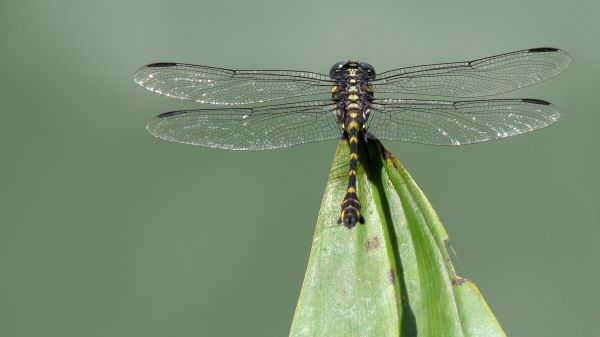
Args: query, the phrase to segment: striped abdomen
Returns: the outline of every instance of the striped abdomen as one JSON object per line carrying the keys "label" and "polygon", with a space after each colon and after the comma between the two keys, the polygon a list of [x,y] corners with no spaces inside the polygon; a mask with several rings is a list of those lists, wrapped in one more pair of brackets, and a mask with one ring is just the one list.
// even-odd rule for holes
{"label": "striped abdomen", "polygon": [[338,223],[343,223],[346,227],[351,228],[355,226],[356,222],[364,223],[364,219],[360,212],[361,208],[357,192],[357,177],[358,155],[358,143],[362,137],[364,139],[364,132],[362,131],[364,123],[364,119],[358,115],[358,112],[353,111],[349,111],[345,123],[345,128],[346,134],[349,144],[350,151],[349,160],[349,173],[347,191],[341,205],[341,214]]}

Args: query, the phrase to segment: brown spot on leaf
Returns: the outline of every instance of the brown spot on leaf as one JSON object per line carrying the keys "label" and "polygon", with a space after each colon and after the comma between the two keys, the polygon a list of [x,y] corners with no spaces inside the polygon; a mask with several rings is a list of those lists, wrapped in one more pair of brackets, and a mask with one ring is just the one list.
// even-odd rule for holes
{"label": "brown spot on leaf", "polygon": [[377,236],[375,236],[366,241],[366,251],[368,252],[375,249],[379,248],[381,244]]}
{"label": "brown spot on leaf", "polygon": [[385,148],[383,148],[383,153],[384,157],[388,162],[389,160],[394,167],[394,168],[399,169],[399,167],[398,162],[393,154]]}
{"label": "brown spot on leaf", "polygon": [[390,269],[389,271],[388,269],[387,277],[388,281],[392,284],[394,283],[394,279],[395,279],[394,273],[392,269]]}
{"label": "brown spot on leaf", "polygon": [[465,281],[465,279],[457,276],[455,280],[454,278],[452,281],[452,285],[457,286],[461,286]]}
{"label": "brown spot on leaf", "polygon": [[394,159],[394,155],[389,151],[385,148],[383,148],[383,154],[385,159],[387,160]]}

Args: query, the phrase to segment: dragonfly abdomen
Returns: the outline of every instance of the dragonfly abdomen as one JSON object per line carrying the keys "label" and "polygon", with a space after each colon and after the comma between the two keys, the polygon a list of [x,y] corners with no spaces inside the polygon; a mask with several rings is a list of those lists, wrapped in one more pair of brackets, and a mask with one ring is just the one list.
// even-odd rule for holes
{"label": "dragonfly abdomen", "polygon": [[347,117],[345,124],[346,134],[349,144],[350,151],[349,158],[349,163],[348,184],[345,197],[344,198],[341,205],[341,211],[338,223],[343,223],[347,228],[351,228],[355,226],[356,222],[364,223],[364,219],[361,213],[360,201],[357,192],[357,178],[356,180],[358,163],[358,143],[364,136],[364,130],[362,126],[364,125],[364,119],[358,116],[358,112],[349,112],[350,115],[356,115],[356,118],[351,117]]}

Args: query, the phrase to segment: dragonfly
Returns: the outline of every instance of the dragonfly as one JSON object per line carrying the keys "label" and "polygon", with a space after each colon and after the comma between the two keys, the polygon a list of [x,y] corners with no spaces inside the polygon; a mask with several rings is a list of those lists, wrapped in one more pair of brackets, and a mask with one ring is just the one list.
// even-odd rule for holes
{"label": "dragonfly", "polygon": [[[348,183],[337,222],[348,228],[365,223],[357,191],[356,177],[359,156],[358,145],[372,138],[438,145],[456,145],[476,143],[507,137],[542,128],[554,123],[560,116],[558,108],[545,100],[526,98],[494,99],[475,99],[479,97],[498,95],[531,85],[555,76],[568,67],[571,58],[564,50],[544,47],[516,51],[469,61],[444,63],[398,68],[377,74],[369,63],[357,61],[341,61],[332,66],[328,75],[309,71],[277,70],[236,70],[182,63],[164,62],[149,64],[136,71],[134,80],[146,89],[169,97],[203,103],[202,108],[167,112],[159,115],[149,122],[146,129],[153,135],[162,139],[205,147],[233,150],[264,150],[282,148],[298,144],[344,138],[350,144]],[[285,100],[281,103],[268,103],[276,100]],[[404,98],[412,94],[418,98]]]}

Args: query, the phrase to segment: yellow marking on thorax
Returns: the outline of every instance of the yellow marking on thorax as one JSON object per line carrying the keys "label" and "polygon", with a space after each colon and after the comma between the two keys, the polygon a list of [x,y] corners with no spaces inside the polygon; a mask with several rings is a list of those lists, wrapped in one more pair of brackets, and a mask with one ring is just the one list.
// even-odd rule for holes
{"label": "yellow marking on thorax", "polygon": [[358,158],[358,154],[356,153],[351,153],[349,157],[350,160],[357,160]]}
{"label": "yellow marking on thorax", "polygon": [[360,110],[360,105],[357,103],[353,102],[348,105],[347,110]]}
{"label": "yellow marking on thorax", "polygon": [[348,193],[356,193],[356,189],[353,187],[348,187],[347,192]]}
{"label": "yellow marking on thorax", "polygon": [[356,171],[354,170],[350,170],[349,172],[349,176],[356,176]]}
{"label": "yellow marking on thorax", "polygon": [[354,111],[353,111],[349,113],[349,116],[352,118],[356,118],[358,117],[358,113]]}

